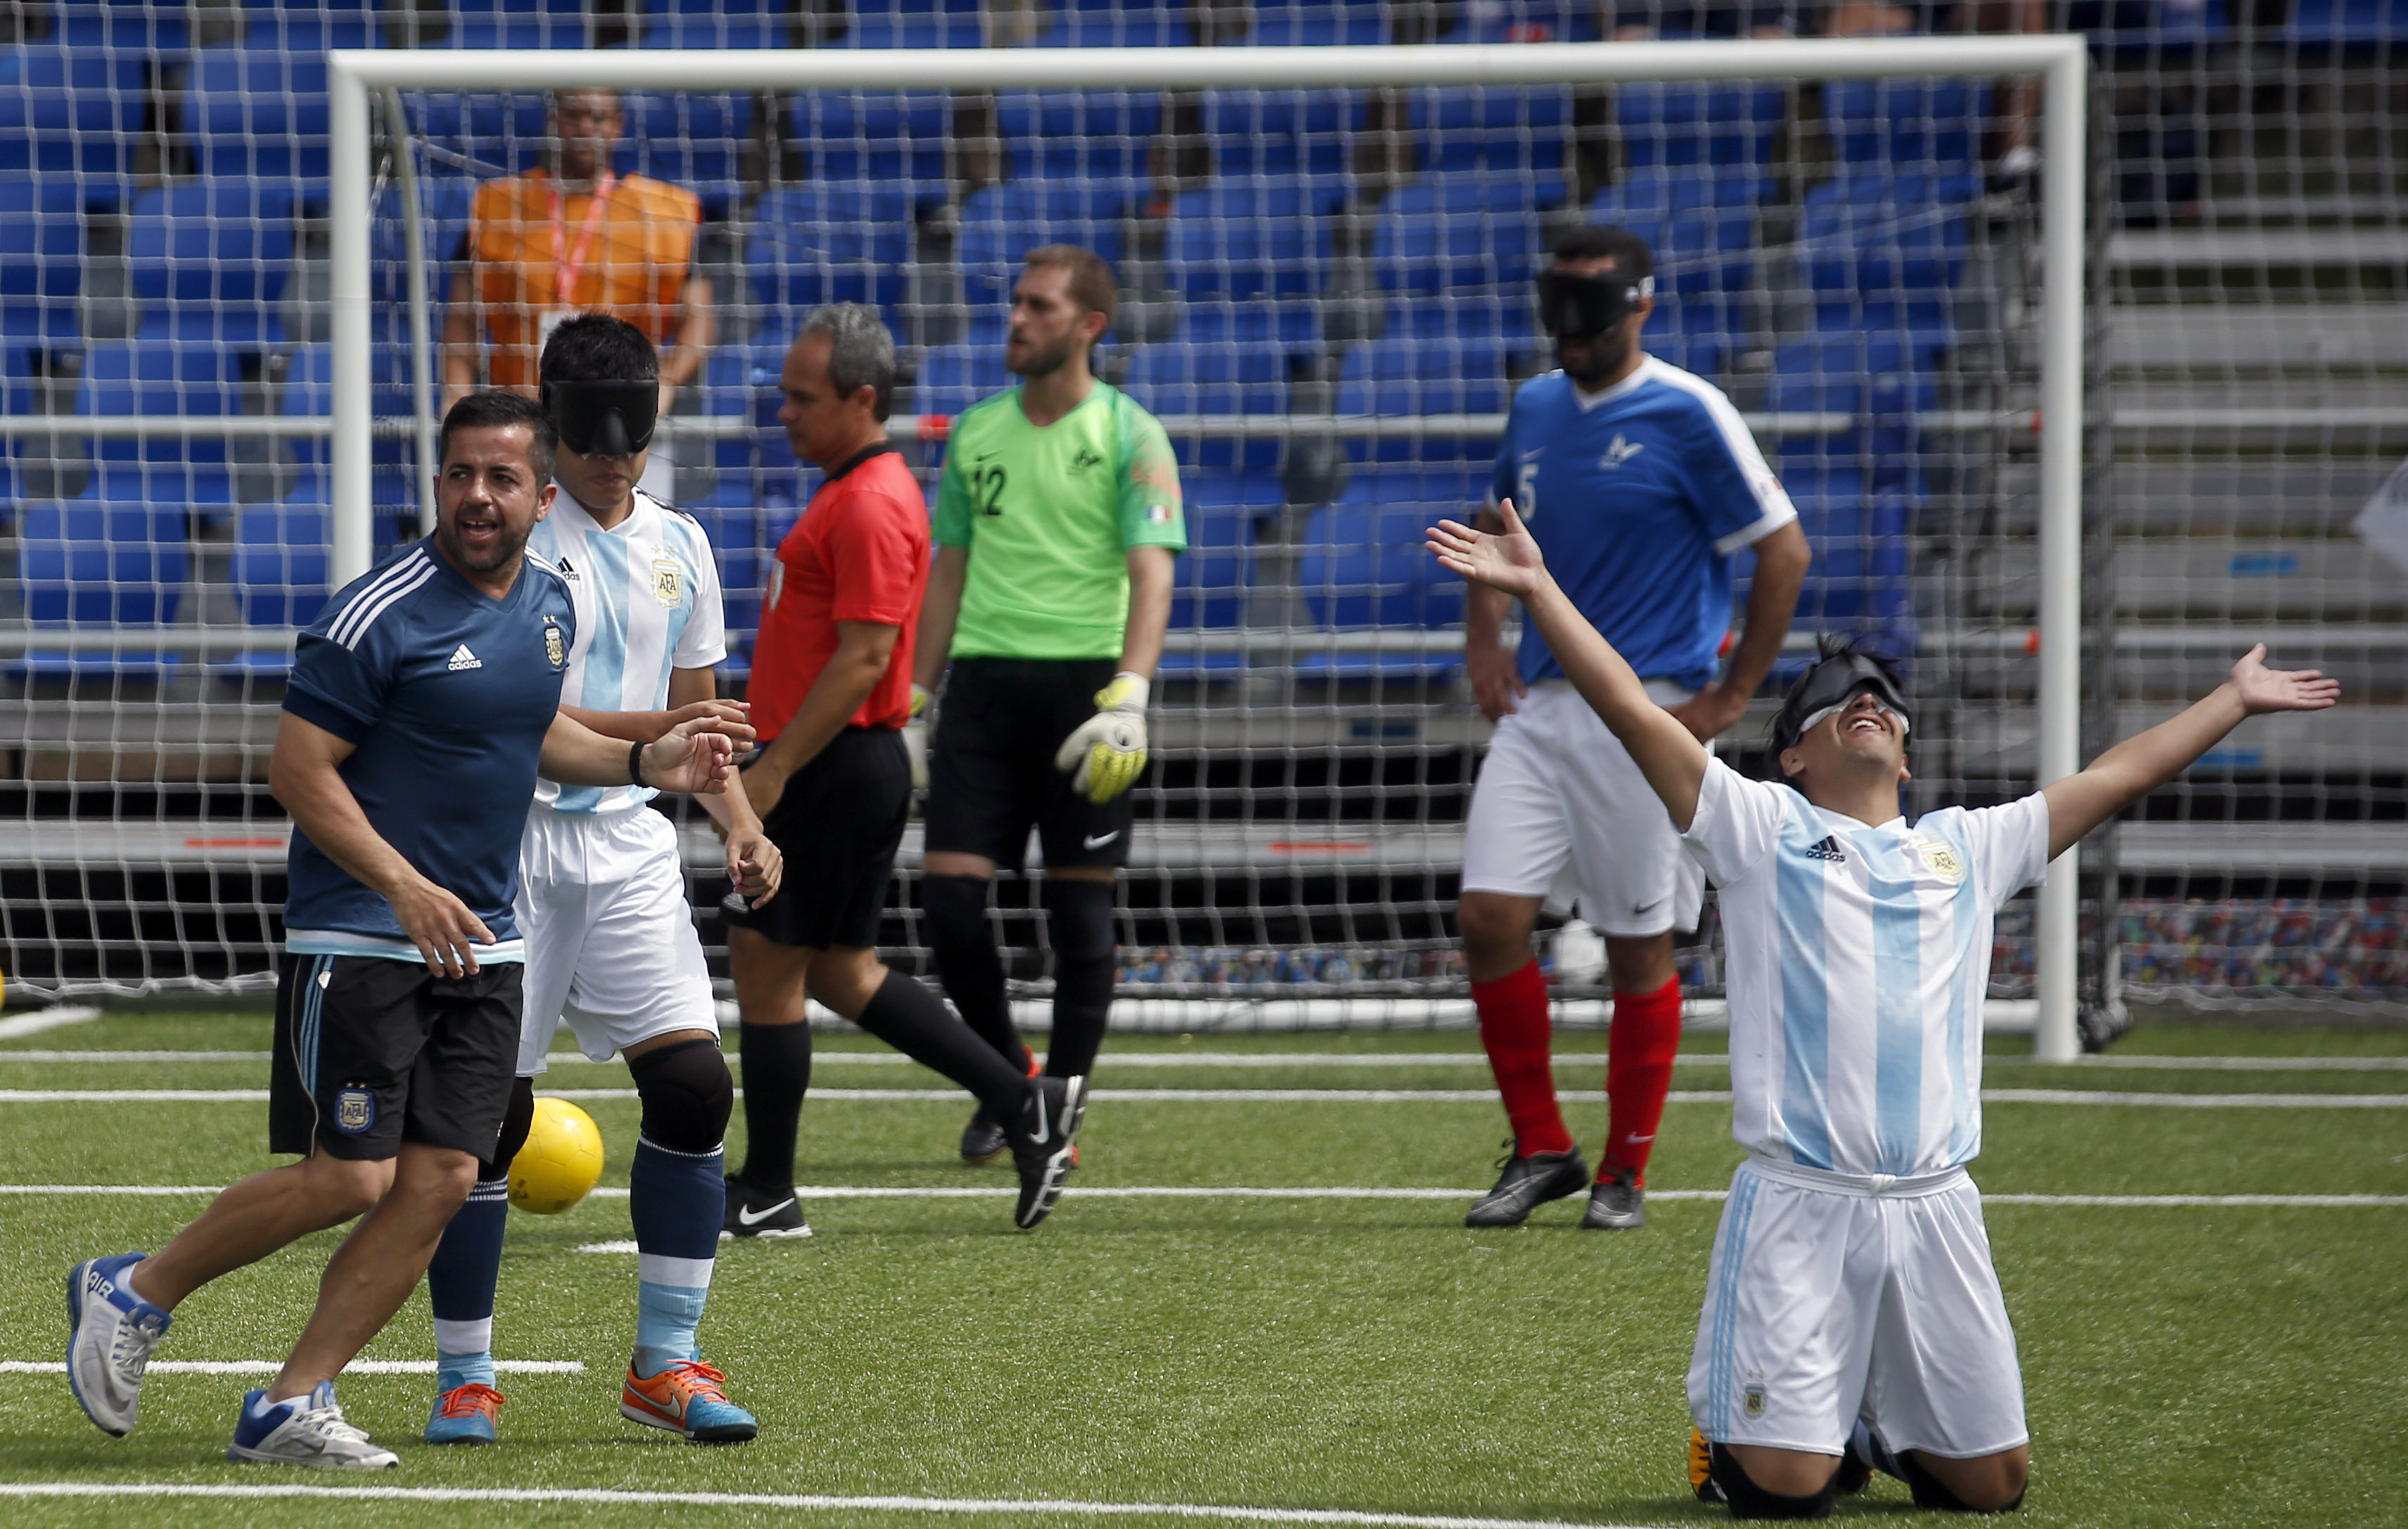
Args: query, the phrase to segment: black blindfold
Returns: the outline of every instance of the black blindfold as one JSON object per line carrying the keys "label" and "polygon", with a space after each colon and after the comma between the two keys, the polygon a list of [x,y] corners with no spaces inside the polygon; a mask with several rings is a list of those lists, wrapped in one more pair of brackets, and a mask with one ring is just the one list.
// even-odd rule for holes
{"label": "black blindfold", "polygon": [[658,407],[658,381],[611,379],[546,382],[541,385],[541,399],[564,444],[581,456],[628,457],[646,450],[654,435]]}
{"label": "black blindfold", "polygon": [[1540,319],[1543,330],[1561,338],[1584,339],[1609,331],[1653,294],[1653,277],[1633,280],[1617,275],[1582,276],[1549,270],[1537,277]]}
{"label": "black blindfold", "polygon": [[1804,729],[1804,720],[1849,702],[1859,691],[1870,691],[1884,705],[1911,722],[1911,712],[1894,679],[1879,664],[1863,653],[1842,653],[1821,660],[1789,693],[1774,722],[1772,739],[1775,755],[1796,745]]}

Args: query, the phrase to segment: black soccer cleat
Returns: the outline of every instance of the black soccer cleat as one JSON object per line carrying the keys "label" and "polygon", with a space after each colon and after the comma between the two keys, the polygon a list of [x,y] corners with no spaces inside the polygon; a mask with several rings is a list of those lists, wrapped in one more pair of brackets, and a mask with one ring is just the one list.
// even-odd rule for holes
{"label": "black soccer cleat", "polygon": [[1599,1178],[1592,1187],[1589,1203],[1581,1224],[1584,1230],[1635,1230],[1646,1225],[1643,1191],[1634,1173],[1610,1172]]}
{"label": "black soccer cleat", "polygon": [[725,1179],[726,1200],[722,1237],[800,1238],[813,1235],[800,1209],[797,1197],[791,1185],[781,1191],[765,1191],[732,1174]]}
{"label": "black soccer cleat", "polygon": [[973,1115],[962,1134],[959,1150],[962,1159],[966,1164],[982,1165],[989,1164],[1010,1149],[1010,1135],[981,1107]]}
{"label": "black soccer cleat", "polygon": [[1021,1181],[1014,1223],[1022,1230],[1033,1229],[1049,1215],[1059,1199],[1068,1172],[1076,1165],[1075,1134],[1081,1123],[1087,1100],[1087,1079],[1082,1076],[1065,1078],[1042,1077],[1031,1080],[1023,1118],[1010,1144]]}
{"label": "black soccer cleat", "polygon": [[1522,1224],[1539,1205],[1579,1193],[1590,1185],[1589,1172],[1577,1147],[1563,1152],[1520,1156],[1513,1141],[1507,1140],[1508,1154],[1500,1163],[1502,1172],[1495,1186],[1469,1210],[1464,1224],[1473,1228],[1505,1227]]}

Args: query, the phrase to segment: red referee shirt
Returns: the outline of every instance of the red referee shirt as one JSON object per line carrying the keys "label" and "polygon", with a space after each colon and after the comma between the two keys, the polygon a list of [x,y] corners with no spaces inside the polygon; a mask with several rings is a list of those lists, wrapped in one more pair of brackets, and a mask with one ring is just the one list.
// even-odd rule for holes
{"label": "red referee shirt", "polygon": [[796,713],[838,646],[838,622],[869,622],[900,628],[886,671],[850,723],[898,729],[909,720],[914,636],[930,569],[931,523],[917,479],[892,448],[881,444],[841,466],[822,484],[778,549],[755,643],[749,691],[752,722],[764,746],[780,734]]}

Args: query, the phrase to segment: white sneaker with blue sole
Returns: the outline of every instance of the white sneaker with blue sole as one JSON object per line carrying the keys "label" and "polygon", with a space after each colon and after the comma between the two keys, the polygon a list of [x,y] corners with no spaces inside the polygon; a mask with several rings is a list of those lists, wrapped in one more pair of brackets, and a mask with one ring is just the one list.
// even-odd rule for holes
{"label": "white sneaker with blue sole", "polygon": [[372,1442],[366,1433],[346,1421],[331,1381],[320,1381],[307,1396],[264,1406],[265,1391],[253,1391],[246,1394],[227,1457],[232,1461],[351,1469],[383,1469],[399,1465],[397,1454]]}
{"label": "white sneaker with blue sole", "polygon": [[112,1436],[125,1436],[133,1428],[147,1363],[172,1322],[168,1312],[138,1298],[124,1282],[125,1271],[147,1256],[139,1251],[83,1262],[69,1271],[66,1291],[70,1333],[66,1357],[67,1374],[75,1399],[94,1424]]}

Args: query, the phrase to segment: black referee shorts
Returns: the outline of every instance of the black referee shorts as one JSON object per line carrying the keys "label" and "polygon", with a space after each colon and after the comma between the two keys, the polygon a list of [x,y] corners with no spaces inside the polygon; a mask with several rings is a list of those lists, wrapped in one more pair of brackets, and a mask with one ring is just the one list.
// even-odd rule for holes
{"label": "black referee shorts", "polygon": [[518,1065],[523,967],[516,962],[490,964],[458,979],[436,975],[419,960],[287,953],[281,956],[271,1068],[269,1150],[308,1156],[321,1147],[332,1157],[356,1161],[390,1161],[405,1140],[467,1152],[480,1161],[493,1158]]}
{"label": "black referee shorts", "polygon": [[733,896],[722,904],[731,925],[750,929],[781,945],[817,950],[876,947],[896,857],[910,814],[911,789],[910,756],[898,730],[848,726],[787,782],[783,794],[764,820],[764,829],[784,857],[781,890],[763,908],[750,909]]}
{"label": "black referee shorts", "polygon": [[1057,769],[1054,759],[1065,737],[1096,714],[1096,697],[1118,670],[1117,660],[1031,660],[980,657],[954,661],[931,749],[929,797],[925,808],[927,851],[974,853],[1015,871],[1023,866],[1029,830],[1035,826],[1048,867],[1120,866],[1126,863],[1134,808],[1134,789],[1098,806],[1072,789],[1073,773]]}

